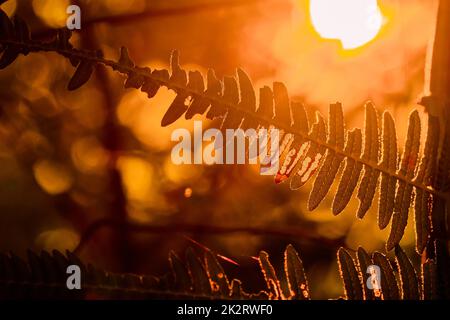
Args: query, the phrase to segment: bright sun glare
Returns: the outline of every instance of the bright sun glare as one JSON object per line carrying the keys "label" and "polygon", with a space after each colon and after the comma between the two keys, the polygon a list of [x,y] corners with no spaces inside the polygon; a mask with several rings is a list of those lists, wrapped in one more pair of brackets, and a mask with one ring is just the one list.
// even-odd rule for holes
{"label": "bright sun glare", "polygon": [[383,17],[377,2],[377,0],[310,0],[310,12],[313,25],[316,30],[324,39],[339,39],[345,49],[355,49],[369,42],[377,36],[383,24]]}

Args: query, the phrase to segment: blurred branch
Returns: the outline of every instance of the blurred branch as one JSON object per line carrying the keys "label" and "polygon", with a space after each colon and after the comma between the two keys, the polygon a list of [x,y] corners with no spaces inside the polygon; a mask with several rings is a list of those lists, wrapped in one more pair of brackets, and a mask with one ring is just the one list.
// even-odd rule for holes
{"label": "blurred branch", "polygon": [[[433,187],[438,190],[450,191],[450,129],[449,125],[450,117],[450,96],[449,92],[450,80],[449,70],[450,68],[450,1],[444,0],[439,1],[434,41],[429,52],[429,59],[431,63],[428,70],[425,71],[429,73],[428,82],[425,89],[429,95],[422,99],[421,104],[425,106],[430,118],[435,118],[440,124],[440,129],[443,133],[440,143],[438,159],[435,159],[436,177],[433,182]],[[431,216],[433,228],[431,236],[431,240],[442,239],[448,240],[450,237],[450,199],[448,198],[438,198],[434,200]],[[439,282],[449,283],[450,279],[447,270],[444,274],[440,274]],[[426,251],[432,256],[434,250],[433,245],[434,241],[430,241],[430,248]],[[446,269],[445,263],[438,260],[438,268]],[[447,240],[445,242],[447,259],[450,259]]]}
{"label": "blurred branch", "polygon": [[130,232],[159,234],[176,233],[185,233],[207,235],[228,235],[236,233],[242,233],[257,236],[267,236],[287,238],[298,240],[305,240],[318,242],[326,246],[339,247],[344,245],[344,237],[336,239],[332,239],[319,236],[310,230],[303,228],[285,226],[281,228],[253,227],[243,226],[221,226],[202,224],[174,223],[169,225],[155,225],[134,223],[129,221],[124,222],[108,218],[95,221],[88,227],[82,235],[79,243],[73,253],[79,254],[95,233],[101,229],[106,227],[111,228],[127,228]]}
{"label": "blurred branch", "polygon": [[[202,3],[195,3],[184,6],[162,9],[148,8],[142,12],[110,16],[103,16],[93,17],[83,21],[83,27],[94,25],[100,23],[114,24],[118,25],[122,24],[126,24],[131,22],[135,22],[149,18],[154,18],[175,15],[180,15],[220,9],[225,8],[227,9],[259,3],[273,1],[275,0],[218,0],[218,1]],[[33,32],[33,38],[44,38],[54,34],[54,29],[48,28],[47,28]]]}
{"label": "blurred branch", "polygon": [[[97,85],[103,97],[104,105],[106,113],[105,123],[101,133],[101,138],[104,146],[109,152],[109,161],[107,164],[109,183],[110,200],[107,204],[108,210],[111,217],[121,222],[125,222],[128,214],[126,208],[127,202],[123,187],[120,173],[117,168],[117,155],[122,148],[120,138],[120,129],[116,119],[117,99],[110,93],[112,92],[107,72],[106,67],[102,66],[98,66],[96,75],[97,77]],[[128,271],[132,268],[130,260],[126,257],[130,254],[128,231],[126,228],[118,228],[113,235],[112,242],[112,247],[117,249],[117,261],[122,271]],[[93,50],[98,47],[95,30],[95,25],[93,24],[84,28],[80,38],[83,47],[89,50]],[[80,1],[74,1],[82,8]]]}

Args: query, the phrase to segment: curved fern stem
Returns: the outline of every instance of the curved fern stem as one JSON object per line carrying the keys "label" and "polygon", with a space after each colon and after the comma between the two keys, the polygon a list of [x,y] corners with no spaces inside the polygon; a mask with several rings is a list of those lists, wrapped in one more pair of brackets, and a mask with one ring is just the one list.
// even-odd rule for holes
{"label": "curved fern stem", "polygon": [[166,80],[156,76],[148,69],[134,66],[127,66],[115,61],[104,58],[85,51],[74,49],[64,49],[58,48],[51,44],[34,41],[21,42],[13,40],[0,40],[3,45],[10,45],[25,48],[31,52],[54,52],[70,59],[76,59],[93,63],[103,64],[125,75],[132,73],[142,77],[148,78],[176,91],[182,90],[191,95],[199,96],[210,101],[212,103],[218,103],[246,115],[256,118],[264,123],[269,123],[280,129],[332,151],[339,155],[346,157],[398,180],[434,195],[447,199],[450,194],[432,188],[418,181],[406,177],[381,165],[380,163],[359,157],[345,151],[344,149],[331,144],[326,141],[318,139],[298,129],[296,129],[281,121],[261,114],[254,114],[247,110],[236,104],[229,103],[218,97],[205,94],[204,92],[191,89],[184,85],[180,85],[170,80]]}

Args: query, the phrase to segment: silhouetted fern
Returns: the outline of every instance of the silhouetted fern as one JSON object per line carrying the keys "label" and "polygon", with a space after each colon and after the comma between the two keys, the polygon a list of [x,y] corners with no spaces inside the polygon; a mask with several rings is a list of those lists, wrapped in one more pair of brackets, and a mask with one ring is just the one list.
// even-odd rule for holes
{"label": "silhouetted fern", "polygon": [[[346,208],[354,192],[359,200],[357,218],[363,218],[373,203],[376,187],[380,184],[378,222],[379,229],[386,229],[392,219],[390,234],[386,246],[388,251],[395,249],[397,267],[382,253],[375,252],[372,256],[359,247],[355,260],[347,250],[342,248],[338,251],[338,261],[347,299],[429,299],[449,297],[450,279],[448,273],[449,263],[447,242],[437,239],[429,242],[434,220],[443,217],[432,217],[432,210],[443,212],[448,198],[448,172],[442,171],[448,152],[442,157],[438,157],[442,137],[438,117],[428,115],[428,130],[424,151],[420,154],[421,125],[418,111],[410,113],[406,143],[400,158],[394,120],[388,111],[383,112],[381,123],[377,111],[372,103],[367,103],[365,109],[365,124],[363,129],[346,129],[341,103],[330,104],[328,121],[319,112],[314,119],[309,119],[303,104],[290,100],[286,85],[276,81],[272,87],[264,86],[257,92],[247,74],[239,68],[235,76],[218,79],[212,69],[207,72],[206,81],[199,71],[186,72],[180,65],[178,52],[174,51],[170,59],[170,70],[159,70],[136,66],[130,57],[126,48],[122,47],[118,61],[105,59],[102,52],[75,49],[70,42],[71,31],[60,29],[52,40],[45,42],[31,39],[27,24],[17,16],[12,21],[0,9],[0,69],[7,68],[18,56],[40,51],[55,52],[67,58],[76,69],[68,85],[68,90],[75,90],[87,83],[97,64],[103,64],[126,76],[124,87],[139,89],[147,94],[151,100],[162,85],[177,93],[161,122],[162,127],[169,125],[184,115],[188,120],[199,113],[209,119],[222,118],[222,129],[277,128],[281,130],[281,166],[274,180],[279,183],[289,180],[291,189],[297,189],[316,176],[308,201],[308,208],[314,211],[328,194],[333,183],[337,180],[338,188],[333,200],[332,211],[336,216]],[[27,263],[12,254],[0,255],[0,297],[59,297],[63,298],[92,297],[137,298],[229,298],[310,299],[308,283],[301,261],[293,247],[289,246],[285,252],[285,284],[280,280],[265,251],[260,253],[259,261],[268,289],[255,295],[243,292],[239,279],[229,280],[215,256],[210,251],[201,259],[188,249],[185,263],[173,252],[169,258],[172,272],[160,278],[145,276],[114,274],[85,265],[69,251],[66,256],[56,251],[51,254],[44,252],[39,256],[29,251]],[[403,236],[413,198],[416,235],[416,251],[422,254],[427,247],[435,247],[434,257],[424,262],[419,275],[408,258],[398,245]],[[83,292],[71,292],[65,289],[65,266],[71,264],[81,265],[84,275]],[[365,286],[368,276],[365,271],[371,263],[381,267],[381,291],[372,291]],[[336,177],[342,166],[342,176]],[[398,270],[399,284],[394,270]]]}
{"label": "silhouetted fern", "polygon": [[[172,53],[170,70],[153,70],[136,66],[130,57],[126,48],[122,47],[120,58],[117,62],[103,58],[101,51],[90,51],[75,49],[70,43],[71,32],[65,29],[58,31],[53,41],[45,42],[31,40],[26,23],[16,16],[12,22],[4,12],[0,11],[1,30],[0,34],[1,48],[0,68],[4,68],[13,62],[19,54],[41,51],[51,51],[59,53],[69,59],[76,69],[68,85],[69,90],[77,89],[87,82],[97,64],[104,64],[127,76],[124,88],[135,88],[147,93],[149,98],[154,97],[160,87],[164,86],[175,91],[177,95],[161,121],[161,126],[167,126],[184,115],[189,119],[198,114],[205,114],[208,119],[222,118],[222,128],[244,129],[261,127],[282,129],[281,166],[275,179],[278,183],[289,179],[291,188],[298,189],[318,173],[308,199],[308,208],[313,211],[327,195],[334,180],[340,182],[331,208],[336,216],[345,209],[358,185],[357,196],[360,202],[356,217],[363,218],[372,204],[377,186],[380,180],[378,226],[383,230],[392,219],[391,230],[387,245],[388,250],[393,249],[402,239],[408,218],[408,212],[415,196],[416,251],[422,253],[427,244],[431,229],[431,211],[436,197],[447,198],[447,190],[437,190],[431,187],[436,176],[437,156],[440,137],[438,119],[432,116],[428,118],[428,133],[423,155],[419,156],[421,128],[420,119],[417,110],[410,113],[407,138],[402,157],[398,155],[395,125],[390,113],[385,110],[380,128],[377,111],[371,102],[366,104],[364,136],[358,128],[346,132],[342,104],[331,104],[327,124],[318,112],[314,123],[310,127],[303,104],[290,100],[286,87],[282,82],[275,82],[272,88],[266,86],[260,89],[258,98],[250,79],[243,70],[238,69],[235,77],[226,77],[222,80],[217,79],[213,70],[208,71],[206,85],[200,71],[187,72],[180,67],[177,50]],[[340,166],[344,167],[341,177],[336,177]]]}
{"label": "silhouetted fern", "polygon": [[[288,245],[284,255],[284,269],[277,273],[272,264],[267,253],[262,251],[259,256],[260,269],[266,281],[266,290],[255,293],[246,293],[242,288],[242,282],[237,279],[230,280],[215,255],[210,251],[206,251],[203,257],[198,256],[190,247],[186,252],[185,262],[172,251],[169,256],[171,271],[160,277],[144,275],[110,273],[83,262],[71,252],[67,251],[66,256],[55,250],[50,254],[44,250],[40,255],[28,250],[27,262],[13,254],[0,254],[0,299],[44,299],[48,298],[71,299],[147,299],[152,298],[165,299],[241,299],[306,300],[311,298],[307,277],[303,268],[302,262],[293,246]],[[345,294],[344,299],[351,300],[399,299],[410,300],[445,298],[447,293],[441,290],[442,286],[437,280],[437,267],[434,260],[427,260],[423,265],[420,273],[415,270],[410,260],[399,246],[395,247],[396,266],[395,267],[383,253],[375,252],[370,256],[362,247],[357,249],[356,261],[347,249],[341,248],[337,252],[340,274],[343,281]],[[66,270],[69,265],[78,265],[81,270],[82,279],[81,290],[67,290],[66,283],[67,275]],[[367,286],[367,267],[373,263],[381,267],[381,289],[370,290]],[[285,279],[287,285],[283,285],[279,279]],[[437,259],[444,258],[438,255]]]}
{"label": "silhouetted fern", "polygon": [[[266,253],[262,252],[260,256],[261,269],[266,278],[268,289],[252,295],[243,291],[241,281],[237,279],[229,280],[224,270],[213,253],[208,251],[201,257],[195,254],[193,250],[189,248],[186,252],[185,263],[172,251],[169,256],[169,260],[171,267],[171,272],[161,277],[111,273],[83,263],[79,258],[69,251],[64,255],[55,250],[50,254],[44,250],[40,255],[28,250],[28,259],[25,261],[13,254],[0,254],[0,299],[21,299],[25,298],[38,299],[52,298],[71,299],[89,298],[118,299],[147,299],[152,298],[165,299],[196,299],[309,299],[310,295],[306,276],[300,259],[293,246],[287,246],[285,253],[285,277],[288,281],[289,290],[281,294],[281,287],[278,281],[274,281],[276,275]],[[69,265],[78,265],[81,270],[81,290],[68,290],[66,286],[67,275],[66,270]],[[271,269],[271,273],[267,275],[267,268]]]}
{"label": "silhouetted fern", "polygon": [[[338,254],[338,260],[341,277],[343,280],[346,299],[355,300],[375,300],[379,299],[388,300],[418,300],[443,299],[448,298],[447,293],[442,291],[438,292],[438,287],[440,284],[436,275],[437,264],[434,259],[429,259],[421,264],[421,268],[420,272],[416,271],[411,261],[398,244],[395,248],[395,266],[383,253],[375,252],[370,256],[362,247],[358,248],[355,260],[349,252],[343,248],[339,249]],[[368,277],[367,268],[370,265],[376,265],[380,267],[381,275],[381,290],[372,290],[368,289],[367,284]],[[438,253],[438,259],[448,260],[444,252]]]}

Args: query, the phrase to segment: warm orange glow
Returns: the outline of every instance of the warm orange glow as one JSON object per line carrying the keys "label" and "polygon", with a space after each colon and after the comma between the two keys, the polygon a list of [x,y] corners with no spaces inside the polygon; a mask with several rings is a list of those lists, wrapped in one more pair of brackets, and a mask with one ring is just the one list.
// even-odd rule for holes
{"label": "warm orange glow", "polygon": [[344,49],[355,49],[369,42],[375,38],[381,29],[383,21],[383,17],[378,6],[377,0],[310,0],[310,12],[313,25],[316,30],[323,38],[340,40]]}

